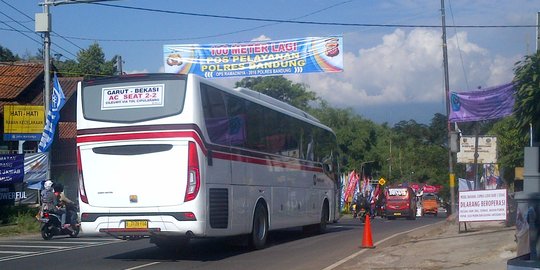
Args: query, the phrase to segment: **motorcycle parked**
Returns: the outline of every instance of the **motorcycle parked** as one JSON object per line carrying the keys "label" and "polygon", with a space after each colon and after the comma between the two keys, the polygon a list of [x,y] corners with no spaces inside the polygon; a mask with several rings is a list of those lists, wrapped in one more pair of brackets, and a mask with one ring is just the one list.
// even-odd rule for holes
{"label": "motorcycle parked", "polygon": [[[62,235],[68,235],[73,238],[78,236],[80,229],[79,222],[75,225],[69,225],[69,227],[63,227],[61,223],[61,215],[50,211],[44,211],[41,216],[38,222],[41,222],[41,235],[44,240],[50,240],[53,236]],[[69,220],[69,209],[65,220]],[[75,213],[71,213],[72,215],[76,215],[76,211]]]}

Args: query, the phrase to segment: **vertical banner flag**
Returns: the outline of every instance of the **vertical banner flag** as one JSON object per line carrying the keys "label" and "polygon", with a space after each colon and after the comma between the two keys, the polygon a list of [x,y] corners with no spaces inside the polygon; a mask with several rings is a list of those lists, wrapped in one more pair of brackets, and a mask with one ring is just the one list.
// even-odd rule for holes
{"label": "vertical banner flag", "polygon": [[338,36],[330,36],[328,37],[311,37],[300,39],[277,40],[224,44],[201,44],[163,45],[163,56],[165,72],[184,74],[192,73],[206,78],[221,77],[252,76],[262,76],[318,72],[343,72],[343,38]]}
{"label": "vertical banner flag", "polygon": [[60,116],[59,112],[65,103],[65,97],[61,87],[58,81],[57,76],[55,72],[53,80],[53,93],[51,99],[51,105],[48,112],[45,125],[40,142],[38,146],[38,152],[46,152],[51,145],[53,140],[56,126],[59,120]]}
{"label": "vertical banner flag", "polygon": [[352,197],[354,193],[355,188],[359,178],[357,173],[356,173],[354,169],[349,175],[349,179],[347,189],[345,195],[345,202],[347,203],[353,199]]}
{"label": "vertical banner flag", "polygon": [[450,100],[451,108],[449,118],[449,122],[463,122],[487,120],[501,118],[512,114],[514,103],[514,95],[515,89],[513,83],[508,83],[502,85],[491,87],[484,90],[462,92],[458,93],[454,92],[450,92]]}

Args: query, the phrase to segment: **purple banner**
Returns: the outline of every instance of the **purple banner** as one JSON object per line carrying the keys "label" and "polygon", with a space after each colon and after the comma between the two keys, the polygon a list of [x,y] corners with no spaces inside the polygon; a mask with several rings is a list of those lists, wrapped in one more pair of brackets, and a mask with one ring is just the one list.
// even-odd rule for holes
{"label": "purple banner", "polygon": [[507,84],[491,87],[484,90],[457,93],[452,91],[450,94],[450,101],[451,107],[449,119],[450,122],[463,122],[487,120],[501,118],[512,114],[514,103],[514,95],[515,89],[513,83],[507,83]]}

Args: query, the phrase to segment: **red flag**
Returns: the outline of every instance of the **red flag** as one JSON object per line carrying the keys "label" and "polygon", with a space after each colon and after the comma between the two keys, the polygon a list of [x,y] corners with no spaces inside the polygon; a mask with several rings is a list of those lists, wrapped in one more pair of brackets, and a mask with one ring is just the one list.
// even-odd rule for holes
{"label": "red flag", "polygon": [[355,188],[358,181],[358,177],[354,170],[349,174],[349,180],[347,188],[345,194],[345,202],[348,202],[350,197],[353,195],[354,191]]}

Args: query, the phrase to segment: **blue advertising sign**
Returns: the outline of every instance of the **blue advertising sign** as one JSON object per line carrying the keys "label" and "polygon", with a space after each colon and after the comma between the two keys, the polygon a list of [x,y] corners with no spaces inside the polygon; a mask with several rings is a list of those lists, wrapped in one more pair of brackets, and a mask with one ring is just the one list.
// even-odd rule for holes
{"label": "blue advertising sign", "polygon": [[41,133],[32,134],[30,133],[15,133],[7,134],[5,133],[3,137],[4,141],[20,141],[18,140],[27,141],[39,141],[41,138]]}
{"label": "blue advertising sign", "polygon": [[343,37],[332,36],[330,37],[310,37],[302,39],[277,40],[257,42],[222,44],[197,44],[175,45],[164,45],[163,56],[165,72],[184,74],[192,73],[203,77],[210,78],[246,76],[263,76],[320,72],[343,72]]}
{"label": "blue advertising sign", "polygon": [[21,182],[23,182],[24,176],[24,154],[0,154],[0,185],[7,184],[11,184]]}

